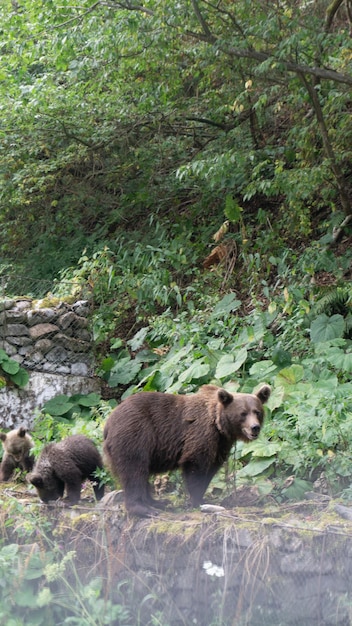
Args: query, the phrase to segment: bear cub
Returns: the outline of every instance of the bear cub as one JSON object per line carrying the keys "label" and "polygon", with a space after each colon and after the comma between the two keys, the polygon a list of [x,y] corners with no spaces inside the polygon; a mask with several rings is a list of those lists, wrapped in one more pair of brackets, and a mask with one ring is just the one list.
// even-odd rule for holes
{"label": "bear cub", "polygon": [[104,494],[104,486],[99,486],[94,475],[95,469],[103,467],[102,457],[92,440],[83,435],[72,435],[57,443],[51,443],[46,445],[41,452],[32,472],[27,477],[28,481],[36,487],[40,499],[45,503],[62,498],[66,489],[66,497],[63,501],[69,505],[76,504],[80,498],[82,482],[86,479],[92,480],[96,499],[100,500]]}
{"label": "bear cub", "polygon": [[124,489],[125,505],[129,513],[141,516],[153,516],[153,507],[162,508],[166,502],[154,500],[150,492],[149,478],[151,474],[163,472],[180,468],[194,508],[202,503],[203,496],[211,480],[226,460],[236,440],[250,441],[258,438],[263,420],[263,404],[268,400],[271,391],[269,385],[264,385],[254,394],[230,392],[214,385],[204,385],[196,394],[182,395],[157,392],[140,392],[125,399],[109,416],[104,428],[104,454],[112,471],[120,480]]}
{"label": "bear cub", "polygon": [[34,457],[30,451],[34,444],[32,439],[25,427],[22,426],[7,433],[0,433],[0,440],[2,441],[3,451],[3,456],[0,468],[0,481],[4,482],[9,481],[15,469],[18,468],[23,471],[29,472],[32,470],[34,463]]}

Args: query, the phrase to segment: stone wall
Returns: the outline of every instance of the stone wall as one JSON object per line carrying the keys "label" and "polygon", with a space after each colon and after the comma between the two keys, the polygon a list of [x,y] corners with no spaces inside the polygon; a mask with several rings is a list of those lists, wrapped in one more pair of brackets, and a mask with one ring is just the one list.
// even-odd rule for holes
{"label": "stone wall", "polygon": [[94,377],[94,360],[92,340],[88,318],[90,308],[88,301],[81,301],[71,304],[60,302],[54,307],[43,306],[43,302],[26,298],[8,299],[0,300],[0,348],[4,350],[9,357],[15,360],[29,373],[30,379],[25,388],[21,389],[8,386],[0,390],[0,427],[11,428],[20,424],[31,427],[36,409],[40,408],[46,401],[59,394],[72,395],[76,393],[87,393],[99,390],[100,384]]}
{"label": "stone wall", "polygon": [[97,511],[91,524],[87,524],[87,519],[76,520],[77,542],[69,540],[77,551],[76,566],[83,577],[89,571],[89,577],[100,576],[106,581],[106,594],[113,594],[113,601],[123,606],[136,607],[136,623],[145,624],[219,626],[345,626],[352,624],[351,560],[352,550],[352,523],[341,523],[330,513],[331,524],[319,531],[319,516],[312,506],[300,519],[291,515],[287,522],[266,518],[265,514],[247,510],[247,520],[240,517],[246,512],[227,511],[221,517],[196,514],[175,515],[165,514],[154,521],[141,521],[123,520],[117,513]]}

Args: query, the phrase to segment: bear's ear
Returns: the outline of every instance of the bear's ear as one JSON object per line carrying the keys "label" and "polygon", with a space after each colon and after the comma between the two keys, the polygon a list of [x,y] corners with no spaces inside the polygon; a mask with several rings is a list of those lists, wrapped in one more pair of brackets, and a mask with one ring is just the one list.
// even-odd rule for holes
{"label": "bear's ear", "polygon": [[271,389],[269,385],[263,385],[255,394],[261,402],[263,404],[265,404],[269,398],[271,394]]}
{"label": "bear's ear", "polygon": [[28,481],[33,485],[38,488],[43,488],[44,484],[43,480],[41,476],[37,474],[29,474],[28,477]]}
{"label": "bear's ear", "polygon": [[20,437],[25,437],[26,433],[27,433],[27,429],[25,427],[21,426],[17,431],[17,435]]}
{"label": "bear's ear", "polygon": [[0,433],[0,440],[4,442],[5,442],[7,435],[4,433]]}
{"label": "bear's ear", "polygon": [[218,392],[218,397],[219,401],[224,405],[222,406],[227,406],[234,400],[233,395],[224,389],[220,389]]}

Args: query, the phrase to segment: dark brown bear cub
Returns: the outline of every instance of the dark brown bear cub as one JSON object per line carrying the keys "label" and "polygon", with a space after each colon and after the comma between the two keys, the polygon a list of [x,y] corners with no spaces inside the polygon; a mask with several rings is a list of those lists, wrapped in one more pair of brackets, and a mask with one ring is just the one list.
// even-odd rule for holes
{"label": "dark brown bear cub", "polygon": [[263,420],[263,405],[270,397],[270,387],[266,384],[255,394],[238,393],[234,394],[213,385],[204,385],[196,394],[178,395],[156,392],[142,392],[125,399],[110,415],[104,427],[104,453],[113,472],[121,481],[125,494],[126,510],[135,515],[146,516],[154,514],[152,507],[162,508],[164,503],[153,499],[150,493],[148,478],[152,474],[181,468],[193,506],[199,506],[210,481],[228,457],[231,448],[236,440],[250,441],[258,437]]}
{"label": "dark brown bear cub", "polygon": [[85,479],[93,480],[93,487],[96,499],[101,499],[104,494],[104,486],[99,486],[94,475],[95,469],[103,467],[102,458],[94,443],[84,435],[73,435],[57,443],[50,443],[44,447],[36,463],[32,473],[28,475],[28,481],[36,487],[40,499],[45,503],[62,497],[66,489],[65,503],[72,505],[79,501],[82,483]]}
{"label": "dark brown bear cub", "polygon": [[24,471],[28,472],[32,470],[34,463],[34,457],[30,452],[33,445],[33,441],[25,427],[22,426],[17,429],[13,429],[7,433],[0,433],[0,440],[2,441],[3,449],[3,456],[0,468],[0,481],[9,481],[15,469],[18,468]]}

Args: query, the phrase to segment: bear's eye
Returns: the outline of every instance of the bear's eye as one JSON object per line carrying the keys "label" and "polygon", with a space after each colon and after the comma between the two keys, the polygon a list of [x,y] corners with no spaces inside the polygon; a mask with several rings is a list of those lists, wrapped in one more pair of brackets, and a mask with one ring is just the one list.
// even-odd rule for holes
{"label": "bear's eye", "polygon": [[242,411],[240,414],[240,416],[241,420],[245,420],[247,416],[247,412],[246,411]]}

